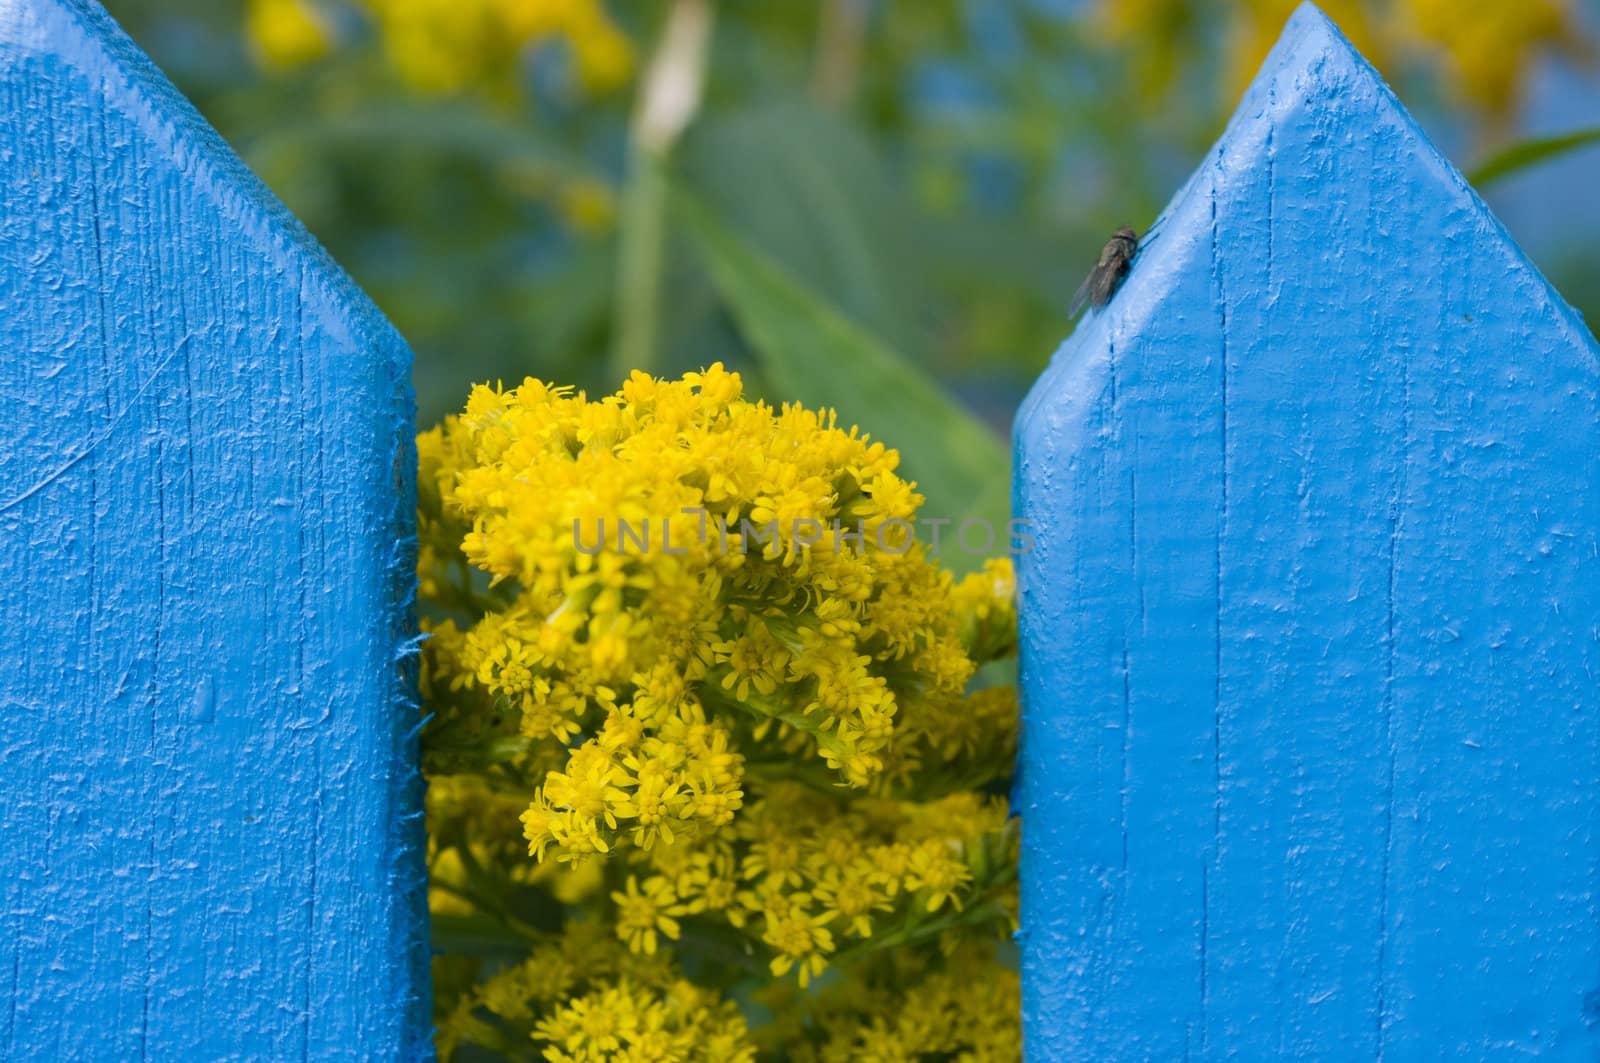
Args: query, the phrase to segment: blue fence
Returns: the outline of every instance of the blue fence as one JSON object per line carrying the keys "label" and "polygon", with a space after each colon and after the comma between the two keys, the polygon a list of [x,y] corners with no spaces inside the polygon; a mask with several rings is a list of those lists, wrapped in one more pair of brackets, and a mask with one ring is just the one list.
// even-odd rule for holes
{"label": "blue fence", "polygon": [[1366,64],[1318,11],[1301,8],[1216,147],[1154,227],[1121,294],[1060,349],[1017,420],[1016,503],[1037,544],[1020,569],[1025,721],[1022,771],[1024,1006],[1029,1059],[1384,1059],[1595,1058],[1600,1049],[1600,484],[1600,348]]}
{"label": "blue fence", "polygon": [[[1016,494],[1036,545],[1022,560],[1025,1025],[1030,1059],[1593,1057],[1600,1049],[1600,494],[1600,348],[1334,27],[1303,7],[1211,155],[1147,237],[1127,286],[1060,350],[1018,419]],[[428,994],[416,753],[410,690],[413,474],[408,352],[386,323],[91,0],[13,0],[0,6],[0,607],[12,625],[0,662],[0,832],[13,850],[0,886],[0,1054],[7,1058],[407,1057],[426,1054]]]}
{"label": "blue fence", "polygon": [[52,1060],[383,1057],[419,1053],[429,1028],[419,806],[405,657],[409,644],[414,462],[408,353],[401,339],[96,5],[86,0],[14,0],[0,5],[0,587],[0,611],[10,626],[0,663],[0,830],[9,851],[0,884],[0,1058]]}

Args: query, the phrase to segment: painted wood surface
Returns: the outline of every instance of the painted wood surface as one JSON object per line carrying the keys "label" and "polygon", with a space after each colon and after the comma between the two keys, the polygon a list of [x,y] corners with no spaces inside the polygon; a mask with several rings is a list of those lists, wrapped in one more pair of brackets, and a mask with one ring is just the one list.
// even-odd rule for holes
{"label": "painted wood surface", "polygon": [[0,0],[0,610],[9,630],[0,650],[0,831],[7,853],[0,881],[0,1059],[398,1058],[425,1052],[428,998],[413,707],[409,701],[414,453],[408,352],[398,335],[91,0]]}
{"label": "painted wood surface", "polygon": [[1146,238],[1125,288],[1063,345],[1017,419],[1016,499],[1036,545],[1021,564],[1025,720],[1022,770],[1024,1011],[1029,1063],[1093,1059],[1595,1059],[1600,1047],[1600,449],[1600,347],[1331,23],[1309,5],[1297,13],[1220,141]]}

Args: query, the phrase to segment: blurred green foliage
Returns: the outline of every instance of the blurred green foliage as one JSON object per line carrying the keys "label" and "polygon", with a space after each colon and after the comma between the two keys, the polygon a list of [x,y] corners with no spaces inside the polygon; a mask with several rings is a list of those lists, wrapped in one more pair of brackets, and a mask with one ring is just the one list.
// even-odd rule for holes
{"label": "blurred green foliage", "polygon": [[[914,456],[920,447],[964,447],[968,454],[923,459],[952,517],[987,502],[971,497],[971,461],[999,462],[1009,412],[1066,331],[1066,302],[1111,228],[1147,225],[1225,121],[1243,77],[1292,5],[1266,2],[1035,0],[725,0],[716,6],[703,105],[661,166],[664,179],[703,219],[663,208],[653,369],[671,375],[721,359],[751,374],[756,392],[839,405],[842,414]],[[600,392],[614,389],[619,217],[641,160],[630,149],[630,117],[672,3],[568,0],[282,0],[131,0],[105,3],[409,338],[416,352],[420,418],[426,425],[458,407],[470,382],[534,375]],[[1407,100],[1430,109],[1469,157],[1505,133],[1506,85],[1519,85],[1536,52],[1564,32],[1557,0],[1531,0],[1516,10],[1546,12],[1496,58],[1427,34],[1428,0],[1342,4]],[[483,22],[475,40],[495,42],[494,57],[452,56],[447,88],[418,82],[416,54],[398,55],[394,27],[414,7],[439,18],[488,19],[495,4],[524,18],[590,6],[628,41],[594,60],[572,34],[503,41]],[[1415,14],[1417,49],[1378,33],[1389,6]],[[896,383],[895,366],[925,368],[960,402],[952,407],[932,385]],[[296,7],[316,20],[270,28]],[[995,431],[954,421],[963,405]],[[428,25],[400,43],[427,52]],[[867,386],[846,374],[866,365]]]}

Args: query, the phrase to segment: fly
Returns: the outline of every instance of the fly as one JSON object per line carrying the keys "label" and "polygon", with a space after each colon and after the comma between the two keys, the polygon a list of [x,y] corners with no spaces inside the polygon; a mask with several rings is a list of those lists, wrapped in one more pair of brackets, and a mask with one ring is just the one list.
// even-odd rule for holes
{"label": "fly", "polygon": [[1087,307],[1098,310],[1110,302],[1128,274],[1139,245],[1139,236],[1131,227],[1123,226],[1117,230],[1103,248],[1095,266],[1074,294],[1069,311],[1069,317],[1075,317]]}

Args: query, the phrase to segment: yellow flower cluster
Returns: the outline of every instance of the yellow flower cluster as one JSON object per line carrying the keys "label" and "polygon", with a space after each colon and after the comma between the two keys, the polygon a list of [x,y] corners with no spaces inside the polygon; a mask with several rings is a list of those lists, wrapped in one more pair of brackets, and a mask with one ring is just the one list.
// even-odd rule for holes
{"label": "yellow flower cluster", "polygon": [[667,957],[639,957],[622,950],[596,923],[572,923],[560,933],[536,944],[522,961],[505,968],[465,993],[440,1021],[436,1044],[441,1057],[448,1059],[465,1043],[499,1050],[512,1057],[527,1055],[525,1046],[505,1042],[505,1029],[524,1031],[550,1063],[643,1063],[660,1060],[681,1063],[755,1063],[755,1046],[744,1019],[735,1005],[685,979]]}
{"label": "yellow flower cluster", "polygon": [[[830,417],[790,405],[778,411],[742,399],[740,378],[718,366],[671,383],[636,374],[619,393],[597,402],[531,380],[510,392],[478,387],[461,418],[423,437],[424,469],[438,480],[441,502],[471,526],[460,544],[466,560],[515,590],[505,607],[485,614],[468,634],[440,631],[464,680],[516,715],[523,738],[572,744],[564,767],[545,776],[523,820],[533,854],[570,858],[610,852],[620,841],[644,848],[728,825],[744,799],[740,735],[772,738],[786,749],[818,757],[846,783],[862,787],[883,774],[902,701],[916,699],[922,728],[936,717],[959,729],[969,714],[957,704],[976,667],[960,626],[953,584],[907,535],[920,498],[896,473],[895,452],[834,425]],[[966,595],[1010,588],[980,576]]]}
{"label": "yellow flower cluster", "polygon": [[[997,873],[1007,881],[1015,843],[1003,801],[966,790],[923,802],[871,797],[841,797],[795,782],[768,782],[730,835],[701,846],[677,846],[652,851],[645,859],[655,872],[659,900],[676,906],[659,910],[710,916],[757,938],[770,949],[769,972],[780,977],[795,971],[802,986],[821,973],[837,950],[860,947],[885,925],[898,926],[911,918],[928,934],[942,922],[958,923],[970,916],[1008,925],[1015,920],[1010,892],[991,890]],[[974,899],[990,908],[974,914],[965,909]]]}
{"label": "yellow flower cluster", "polygon": [[[537,1040],[547,1060],[742,1058],[733,1047],[703,1058],[677,1046],[712,1043],[702,1011],[721,1022],[734,1011],[675,1008],[664,971],[690,961],[711,1000],[777,979],[803,987],[834,966],[848,979],[868,956],[910,950],[937,967],[943,950],[976,941],[992,948],[1015,924],[1015,831],[1003,796],[1015,750],[1015,692],[978,674],[1014,648],[1013,573],[1002,559],[957,582],[928,556],[912,531],[921,497],[897,471],[899,455],[821,412],[746,400],[738,375],[718,365],[670,382],[635,373],[618,392],[597,401],[529,379],[514,389],[475,388],[462,414],[420,438],[420,586],[430,609],[422,688],[432,719],[424,735],[436,933],[479,931],[484,918],[533,943],[548,925],[599,927],[625,963],[584,959],[583,979],[545,992],[556,966],[482,966],[454,992],[449,1036],[493,1048],[509,1028]],[[1014,1007],[984,1021],[1015,1024]]]}
{"label": "yellow flower cluster", "polygon": [[718,1002],[713,1007],[699,1002],[707,995],[686,980],[677,982],[665,998],[624,980],[567,1000],[535,1029],[534,1040],[548,1044],[543,1055],[553,1063],[588,1063],[592,1061],[703,1061],[707,1063],[754,1063],[754,1052],[746,1033],[744,1020],[730,1002]]}
{"label": "yellow flower cluster", "polygon": [[[607,92],[626,83],[634,71],[632,44],[607,14],[602,0],[354,0],[377,24],[385,53],[400,76],[417,90],[432,93],[454,93],[470,87],[501,87],[524,49],[557,40],[569,49],[578,83],[588,92]],[[335,41],[327,11],[335,0],[249,0],[246,28],[253,49],[266,65],[280,68],[298,66],[326,55]]]}
{"label": "yellow flower cluster", "polygon": [[1020,993],[1018,971],[990,947],[961,942],[932,970],[912,955],[888,953],[837,983],[807,997],[781,985],[761,993],[762,1002],[781,1017],[775,1024],[754,1030],[761,1050],[794,1063],[916,1063],[955,1060],[965,1063],[1016,1063],[1021,1057],[1021,1037],[1017,1017]]}

